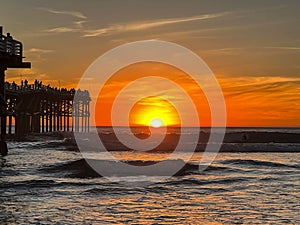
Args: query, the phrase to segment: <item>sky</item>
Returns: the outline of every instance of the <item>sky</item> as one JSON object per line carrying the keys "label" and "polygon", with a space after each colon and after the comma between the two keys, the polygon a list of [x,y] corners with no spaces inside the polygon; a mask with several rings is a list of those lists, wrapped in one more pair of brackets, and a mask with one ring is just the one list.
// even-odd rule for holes
{"label": "sky", "polygon": [[6,74],[6,80],[20,82],[20,78],[32,81],[38,79],[55,86],[75,87],[86,69],[95,59],[107,51],[122,44],[134,41],[153,39],[173,42],[190,49],[202,58],[211,69],[217,78],[223,91],[227,108],[227,126],[300,126],[300,16],[299,12],[300,4],[299,0],[198,0],[178,1],[174,0],[156,1],[130,0],[126,1],[118,0],[103,1],[93,0],[82,1],[76,0],[52,1],[22,0],[0,0],[0,23],[4,28],[4,32],[10,32],[14,38],[23,42],[25,59],[33,64],[31,70],[8,70]]}

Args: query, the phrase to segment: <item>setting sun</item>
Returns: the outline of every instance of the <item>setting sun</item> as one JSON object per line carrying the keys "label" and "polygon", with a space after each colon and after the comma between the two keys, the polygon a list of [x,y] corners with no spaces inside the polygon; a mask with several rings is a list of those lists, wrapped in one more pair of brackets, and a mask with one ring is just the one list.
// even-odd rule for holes
{"label": "setting sun", "polygon": [[157,128],[163,126],[176,126],[180,125],[180,119],[178,114],[174,106],[166,100],[162,98],[155,96],[151,96],[144,98],[137,102],[131,110],[130,115],[129,121],[132,126],[149,126]]}
{"label": "setting sun", "polygon": [[[125,67],[114,74],[105,84],[101,90],[96,101],[95,120],[97,126],[112,126],[112,108],[117,96],[122,99],[118,105],[120,113],[115,115],[115,120],[118,126],[128,126],[128,118],[124,117],[124,110],[131,103],[135,104],[132,108],[129,114],[129,122],[130,126],[150,126],[151,119],[160,118],[163,122],[163,126],[168,126],[178,127],[182,125],[182,121],[185,121],[185,125],[190,126],[194,126],[198,123],[191,117],[191,111],[186,109],[187,105],[183,98],[181,90],[184,90],[191,98],[198,112],[199,120],[204,126],[211,126],[210,110],[209,105],[205,96],[200,87],[183,71],[173,66],[167,64],[155,62],[140,62]],[[123,89],[132,82],[141,79],[148,78],[146,77],[158,78],[162,77],[176,84],[181,88],[171,88],[164,83],[160,82],[150,82],[141,81],[137,82],[135,88],[124,94]],[[144,94],[150,90],[152,95]],[[134,98],[138,95],[142,98]]]}
{"label": "setting sun", "polygon": [[151,126],[155,128],[158,128],[164,125],[163,121],[159,118],[154,118],[156,119],[152,119],[150,123]]}

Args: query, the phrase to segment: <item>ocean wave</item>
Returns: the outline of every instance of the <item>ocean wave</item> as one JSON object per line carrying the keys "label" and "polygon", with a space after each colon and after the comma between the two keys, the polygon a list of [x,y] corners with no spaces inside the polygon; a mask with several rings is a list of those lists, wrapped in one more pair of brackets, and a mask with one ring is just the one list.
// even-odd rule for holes
{"label": "ocean wave", "polygon": [[[216,146],[217,149],[221,145],[220,152],[300,152],[300,133],[267,132],[242,131],[244,132],[230,132],[225,134],[224,141],[221,143],[210,143],[211,146]],[[98,135],[86,134],[78,135],[76,139],[81,140],[80,144],[80,148],[86,151],[97,151],[106,149],[109,151],[128,151],[133,150],[121,143],[115,134],[106,131],[103,133],[98,133]],[[173,152],[181,136],[185,138],[186,142],[183,149],[177,149],[180,151],[185,151],[195,145],[194,141],[190,141],[190,134],[184,133],[178,134],[180,133],[170,132],[172,133],[167,133],[163,141],[154,149],[150,152]],[[201,131],[195,151],[201,152],[205,150],[211,133]],[[78,149],[74,139],[69,137],[62,144],[71,149]],[[135,135],[141,139],[145,138],[145,132],[136,132]],[[104,147],[99,147],[99,136],[102,143],[105,147],[105,149],[101,149]],[[126,139],[129,134],[120,132],[122,136]]]}
{"label": "ocean wave", "polygon": [[[206,168],[205,172],[209,172],[234,173],[253,173],[256,172],[251,170],[249,171],[242,168],[244,167],[254,167],[258,169],[262,167],[283,168],[288,168],[299,169],[300,165],[294,164],[284,164],[276,162],[256,160],[244,159],[232,159],[226,160],[217,161],[217,163],[222,165],[211,165]],[[154,171],[148,172],[146,167],[157,163],[160,161],[144,160],[132,160],[122,161],[122,163],[130,165],[135,166],[134,172],[130,171],[124,171],[120,170],[121,166],[121,162],[106,160],[101,160],[89,159],[95,164],[100,164],[104,167],[111,171],[110,172],[108,176],[124,177],[129,176],[167,176],[163,171],[162,173],[162,168],[157,169],[160,171]],[[48,166],[46,168],[42,168],[43,171],[49,173],[57,173],[64,177],[79,178],[92,178],[101,177],[101,174],[97,173],[86,161],[85,159],[80,159],[78,160],[69,162],[56,165]],[[175,170],[176,172],[171,176],[183,176],[195,174],[199,173],[199,164],[189,162],[187,163],[182,160],[166,160],[164,166],[168,167],[175,166],[174,168],[180,168],[179,170]],[[228,166],[231,165],[236,165],[239,167],[233,166]]]}
{"label": "ocean wave", "polygon": [[256,179],[252,177],[228,177],[226,178],[215,178],[203,180],[200,179],[190,178],[174,180],[170,180],[163,183],[163,184],[168,185],[195,185],[199,186],[215,184],[227,184],[236,183],[247,182],[250,180]]}
{"label": "ocean wave", "polygon": [[[57,173],[64,177],[79,178],[94,178],[102,176],[89,166],[85,159],[81,159],[69,162],[57,165],[48,166],[44,168],[39,169],[44,172],[51,173]],[[156,176],[166,176],[161,170],[156,173],[151,170],[151,173],[147,173],[147,170],[143,170],[143,166],[144,167],[158,163],[158,161],[129,160],[127,161],[121,161],[126,164],[136,166],[137,168],[134,174],[131,172],[116,170],[110,174],[113,176],[141,176],[145,175]],[[182,160],[166,160],[164,162],[166,166],[171,165],[182,165],[181,169],[176,172],[173,176],[182,176],[192,174],[198,171],[199,166],[195,164],[191,163],[186,163]],[[120,166],[120,162],[115,161],[103,160],[94,160],[93,159],[94,163],[99,163],[112,170]]]}
{"label": "ocean wave", "polygon": [[[224,140],[225,143],[300,143],[300,129],[282,129],[252,128],[254,129],[246,128],[226,128]],[[199,137],[199,143],[207,143],[208,140],[211,133],[212,132],[210,128],[191,128],[185,127],[181,128],[177,127],[172,127],[167,130],[166,136],[172,137],[176,137],[182,135],[190,136],[190,134],[194,134],[200,130]],[[115,133],[122,135],[129,135],[127,129],[120,127],[115,128],[109,127],[101,128],[100,126],[97,130],[100,137],[104,139],[104,141],[108,141],[116,138]],[[132,133],[137,136],[145,136],[149,135],[149,127],[133,127],[131,130]],[[215,128],[214,133],[216,135],[220,135],[218,128]]]}
{"label": "ocean wave", "polygon": [[[52,179],[48,178],[50,179],[36,179],[19,181],[7,182],[1,182],[0,185],[0,189],[6,190],[9,189],[16,188],[23,189],[25,190],[30,188],[31,189],[36,188],[40,189],[41,188],[51,188],[71,186],[76,187],[89,187],[95,185],[99,186],[99,182],[87,182],[83,181],[81,182],[78,180],[70,181],[72,180],[66,181],[59,181]],[[112,184],[111,182],[110,185]]]}
{"label": "ocean wave", "polygon": [[232,172],[239,173],[244,173],[248,172],[248,171],[238,168],[229,167],[219,166],[213,165],[208,166],[205,170],[205,171],[210,172],[219,172],[234,173]]}
{"label": "ocean wave", "polygon": [[[226,133],[221,147],[220,152],[300,152],[300,133],[293,133],[275,132],[249,131],[233,132],[229,130]],[[78,151],[79,150],[75,139],[73,133],[52,133],[50,134],[43,134],[27,135],[20,141],[9,142],[10,148],[19,149],[47,149]],[[106,149],[109,151],[128,151],[132,150],[120,142],[114,133],[108,129],[99,132],[99,136],[88,133],[78,135],[78,138],[81,139],[81,147],[85,148],[86,151],[99,151],[98,141],[100,136],[102,143],[105,147],[102,151]],[[166,134],[165,138],[157,148],[150,151],[153,152],[172,152],[176,148],[180,135],[187,137],[188,141],[189,133],[185,131],[181,134],[174,131]],[[201,131],[199,137],[198,143],[195,151],[201,152],[205,150],[210,135],[209,131]],[[141,138],[145,136],[145,132],[140,131],[134,133],[136,136]],[[218,148],[219,143],[209,143],[213,146],[214,144]],[[195,143],[186,143],[186,146],[189,146]],[[186,149],[179,149],[179,151],[186,151]],[[124,137],[128,135],[121,132]],[[193,130],[189,130],[190,134]]]}
{"label": "ocean wave", "polygon": [[231,159],[229,160],[225,160],[219,161],[220,163],[225,164],[234,164],[246,166],[252,166],[269,167],[275,167],[275,168],[279,167],[296,168],[300,168],[300,165],[292,164],[284,164],[276,162],[266,161],[257,160],[245,159]]}
{"label": "ocean wave", "polygon": [[[34,149],[59,149],[63,148],[64,149],[69,145],[70,145],[69,141],[66,137],[65,139],[53,140],[43,140],[28,142],[30,141],[16,142],[12,142],[8,143],[8,147],[11,149],[25,149],[29,150]],[[72,146],[74,146],[74,144],[72,141]]]}
{"label": "ocean wave", "polygon": [[90,178],[101,177],[101,175],[99,174],[89,166],[87,162],[83,159],[79,159],[79,160],[69,162],[56,165],[48,166],[39,170],[46,172],[57,173],[63,176],[63,177],[78,178]]}
{"label": "ocean wave", "polygon": [[21,189],[28,188],[47,188],[52,187],[55,185],[57,185],[57,182],[53,180],[38,180],[35,179],[31,180],[20,181],[8,182],[4,182],[0,183],[0,188],[6,189],[13,188],[23,188]]}

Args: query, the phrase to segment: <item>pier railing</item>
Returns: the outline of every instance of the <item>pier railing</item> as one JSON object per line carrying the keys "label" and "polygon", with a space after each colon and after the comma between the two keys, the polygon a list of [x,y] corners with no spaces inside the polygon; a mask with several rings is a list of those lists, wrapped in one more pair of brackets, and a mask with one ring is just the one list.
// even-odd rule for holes
{"label": "pier railing", "polygon": [[32,65],[28,62],[23,62],[23,58],[25,58],[23,55],[23,46],[21,42],[13,38],[10,33],[7,33],[6,36],[3,34],[3,28],[4,27],[0,26],[0,67],[5,70],[8,68],[30,68],[31,66]]}
{"label": "pier railing", "polygon": [[16,56],[21,58],[23,57],[22,48],[23,50],[22,43],[18,41],[13,39],[10,35],[9,33],[8,36],[5,36],[1,34],[0,37],[0,52],[3,54],[7,54],[11,56]]}

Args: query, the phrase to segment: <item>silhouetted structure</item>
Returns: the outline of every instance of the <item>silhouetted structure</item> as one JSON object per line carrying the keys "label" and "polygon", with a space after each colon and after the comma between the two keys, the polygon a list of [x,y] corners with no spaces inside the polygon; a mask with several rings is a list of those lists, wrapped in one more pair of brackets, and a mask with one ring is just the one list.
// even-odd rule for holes
{"label": "silhouetted structure", "polygon": [[23,50],[22,43],[16,40],[14,40],[10,33],[7,33],[7,36],[4,36],[2,27],[0,25],[0,102],[1,108],[0,112],[1,120],[1,139],[0,150],[2,155],[7,155],[7,147],[5,141],[4,142],[5,137],[6,123],[5,124],[6,114],[6,107],[4,81],[5,83],[5,71],[9,68],[30,68],[31,64],[28,62],[23,62]]}
{"label": "silhouetted structure", "polygon": [[[76,94],[77,95],[76,102],[73,101],[75,93],[75,89],[68,90],[64,88],[60,89],[54,88],[49,85],[45,86],[40,82],[35,80],[34,84],[29,84],[27,80],[21,82],[21,85],[17,85],[15,82],[11,83],[5,82],[5,71],[9,68],[31,68],[31,62],[23,62],[23,50],[22,43],[14,39],[8,32],[6,36],[2,33],[2,28],[0,25],[0,99],[1,133],[0,152],[3,156],[7,154],[7,146],[5,142],[5,137],[6,133],[13,134],[25,134],[33,132],[41,132],[64,131],[89,132],[89,119],[90,115],[89,108],[90,99],[88,91],[82,91],[78,90]],[[15,129],[13,130],[13,124]]]}
{"label": "silhouetted structure", "polygon": [[[60,131],[89,132],[89,119],[90,115],[89,108],[90,99],[89,92],[78,90],[76,93],[76,102],[74,101],[75,89],[68,90],[64,88],[60,89],[54,88],[49,85],[46,86],[36,80],[33,84],[29,84],[26,80],[17,86],[15,83],[5,83],[6,100],[6,109],[5,124],[8,129],[5,129],[8,134],[21,134]],[[13,124],[15,125],[13,130]]]}

